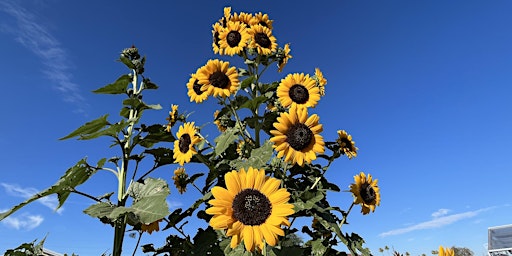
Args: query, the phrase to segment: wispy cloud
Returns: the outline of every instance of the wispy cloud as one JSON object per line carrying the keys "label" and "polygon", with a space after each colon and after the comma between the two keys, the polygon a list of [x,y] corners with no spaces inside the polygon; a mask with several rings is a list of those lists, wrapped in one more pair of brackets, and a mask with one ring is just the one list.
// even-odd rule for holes
{"label": "wispy cloud", "polygon": [[60,42],[50,33],[46,27],[40,24],[35,15],[14,1],[0,1],[0,10],[8,14],[16,20],[16,25],[9,27],[5,24],[2,25],[1,31],[7,32],[14,35],[15,39],[20,43],[27,48],[37,56],[38,56],[44,66],[43,72],[49,80],[55,83],[54,88],[62,93],[64,101],[72,103],[78,107],[77,112],[84,112],[87,105],[80,93],[79,86],[72,81],[72,76],[69,70],[70,64],[65,50],[60,46]]}
{"label": "wispy cloud", "polygon": [[[26,213],[25,213],[20,216],[16,217],[10,216],[2,220],[1,223],[6,226],[17,230],[31,230],[39,226],[44,220],[43,216],[37,215],[33,215]],[[7,210],[1,210],[0,208],[0,212],[3,212]]]}
{"label": "wispy cloud", "polygon": [[474,217],[483,212],[490,210],[495,207],[489,207],[473,211],[469,211],[461,213],[456,214],[446,215],[450,210],[446,209],[441,209],[433,213],[432,214],[433,219],[428,221],[422,222],[405,228],[401,228],[392,230],[379,234],[380,237],[384,237],[403,234],[418,230],[423,230],[428,229],[439,228],[453,223],[461,220],[470,218]]}
{"label": "wispy cloud", "polygon": [[[23,188],[15,184],[0,183],[0,186],[2,186],[6,192],[10,195],[27,199],[39,192],[37,189],[33,188]],[[58,204],[58,200],[56,196],[52,195],[46,197],[42,197],[36,201],[47,207],[53,210],[57,208]],[[57,210],[57,213],[61,214],[64,209],[63,207],[62,207]]]}

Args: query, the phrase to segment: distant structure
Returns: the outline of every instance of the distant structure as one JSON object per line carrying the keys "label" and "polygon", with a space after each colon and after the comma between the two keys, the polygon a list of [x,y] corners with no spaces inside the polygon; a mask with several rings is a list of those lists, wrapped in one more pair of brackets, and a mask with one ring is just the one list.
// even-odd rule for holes
{"label": "distant structure", "polygon": [[512,224],[507,225],[497,226],[488,228],[488,256],[512,256]]}
{"label": "distant structure", "polygon": [[59,253],[46,249],[47,248],[43,248],[43,252],[42,256],[62,256],[64,255]]}

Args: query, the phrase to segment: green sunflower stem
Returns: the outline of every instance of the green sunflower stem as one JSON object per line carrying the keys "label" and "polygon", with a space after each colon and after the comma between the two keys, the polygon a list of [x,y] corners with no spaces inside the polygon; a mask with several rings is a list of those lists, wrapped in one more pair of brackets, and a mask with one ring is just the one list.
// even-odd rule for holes
{"label": "green sunflower stem", "polygon": [[355,202],[352,202],[352,203],[348,210],[344,215],[341,221],[340,222],[339,227],[341,231],[342,225],[344,225],[345,224],[347,217],[350,213],[352,209],[355,204]]}

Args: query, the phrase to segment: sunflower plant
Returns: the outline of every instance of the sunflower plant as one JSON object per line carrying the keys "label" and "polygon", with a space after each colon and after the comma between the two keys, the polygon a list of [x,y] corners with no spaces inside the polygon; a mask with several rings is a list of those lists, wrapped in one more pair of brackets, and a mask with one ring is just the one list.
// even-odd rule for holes
{"label": "sunflower plant", "polygon": [[[358,150],[352,136],[340,129],[331,141],[323,132],[323,125],[314,109],[325,95],[327,81],[318,67],[313,74],[291,73],[274,82],[263,82],[264,74],[274,69],[280,74],[292,57],[290,44],[278,45],[272,30],[275,22],[265,13],[232,13],[231,8],[225,7],[223,16],[212,25],[212,49],[220,58],[208,60],[191,74],[185,84],[190,101],[198,104],[215,99],[220,107],[214,111],[212,123],[218,128],[218,135],[211,141],[204,132],[206,125],[199,125],[175,105],[171,105],[166,124],[142,124],[142,114],[147,110],[159,110],[162,106],[145,103],[141,98],[144,91],[158,89],[157,85],[145,76],[144,66],[146,58],[141,56],[135,46],[123,50],[119,59],[130,71],[111,83],[93,92],[100,94],[116,94],[125,95],[119,115],[120,119],[113,123],[107,114],[85,124],[61,139],[88,140],[107,136],[120,149],[119,155],[100,159],[93,165],[85,157],[68,170],[54,185],[8,211],[0,214],[0,221],[28,203],[48,195],[57,194],[60,208],[71,193],[82,195],[95,202],[83,212],[114,228],[112,255],[122,255],[125,234],[132,231],[140,236],[154,232],[170,232],[163,245],[146,244],[141,246],[142,252],[154,255],[287,255],[291,253],[299,255],[343,255],[343,243],[351,254],[371,255],[363,245],[364,241],[358,234],[342,232],[354,205],[360,205],[362,214],[373,212],[380,203],[380,190],[375,179],[369,174],[362,172],[354,176],[354,182],[346,186],[353,197],[352,201],[339,203],[349,207],[345,210],[329,201],[326,194],[341,192],[340,187],[327,179],[325,175],[332,163],[340,157],[355,158]],[[98,196],[90,195],[76,188],[99,171],[109,171],[118,179],[114,189]],[[170,212],[165,199],[171,195],[167,180],[172,181],[179,193],[187,193],[187,186],[196,190],[202,195],[187,208],[179,208]],[[153,170],[173,164],[174,175],[169,178],[152,178]],[[153,164],[143,170],[143,159],[153,159]],[[186,169],[192,164],[199,170],[189,176]],[[192,224],[197,231],[191,235],[184,230]]]}

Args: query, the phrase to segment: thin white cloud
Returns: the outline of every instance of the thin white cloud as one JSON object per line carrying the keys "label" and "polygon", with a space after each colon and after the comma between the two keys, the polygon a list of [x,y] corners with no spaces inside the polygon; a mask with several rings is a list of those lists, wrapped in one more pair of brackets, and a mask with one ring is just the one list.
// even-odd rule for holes
{"label": "thin white cloud", "polygon": [[[9,195],[19,197],[26,199],[27,199],[39,192],[37,189],[33,188],[23,188],[15,184],[0,183],[0,184]],[[57,198],[55,195],[51,195],[39,199],[36,201],[47,207],[53,210],[56,209],[59,203]],[[57,210],[57,213],[61,214],[64,209],[63,207],[62,207]]]}
{"label": "thin white cloud", "polygon": [[16,217],[10,216],[2,220],[1,223],[6,226],[17,230],[27,230],[25,231],[31,230],[39,226],[44,220],[44,218],[40,215],[33,215],[27,214],[25,213],[20,216]]}
{"label": "thin white cloud", "polygon": [[380,237],[384,237],[403,234],[418,230],[421,230],[439,228],[448,225],[461,220],[470,218],[474,217],[483,212],[491,209],[495,207],[488,207],[490,208],[485,208],[473,211],[469,211],[461,213],[449,215],[444,215],[448,212],[447,209],[442,209],[432,214],[435,219],[416,224],[405,228],[401,228],[392,230],[379,234]]}
{"label": "thin white cloud", "polygon": [[40,24],[33,13],[24,8],[14,1],[0,1],[0,10],[8,14],[16,20],[16,24],[9,28],[5,23],[0,30],[14,35],[16,40],[35,54],[42,62],[45,67],[43,71],[47,78],[57,84],[53,87],[62,93],[64,101],[72,103],[78,107],[77,112],[84,112],[87,105],[79,90],[79,86],[72,81],[72,76],[69,70],[70,64],[65,50],[60,46],[60,42],[49,32],[47,28]]}
{"label": "thin white cloud", "polygon": [[430,215],[434,218],[436,218],[447,215],[450,211],[451,210],[447,209],[442,208],[435,212]]}

